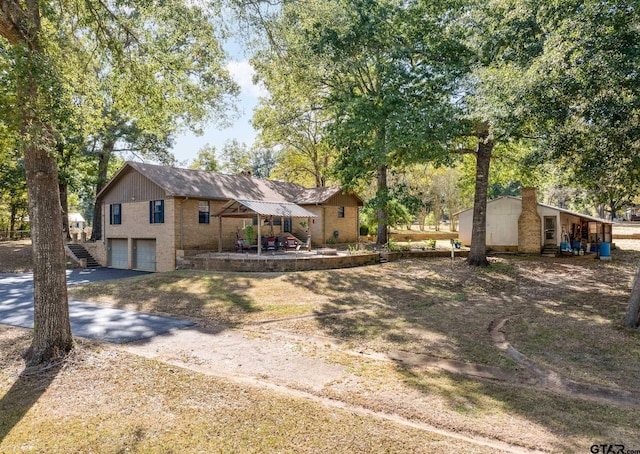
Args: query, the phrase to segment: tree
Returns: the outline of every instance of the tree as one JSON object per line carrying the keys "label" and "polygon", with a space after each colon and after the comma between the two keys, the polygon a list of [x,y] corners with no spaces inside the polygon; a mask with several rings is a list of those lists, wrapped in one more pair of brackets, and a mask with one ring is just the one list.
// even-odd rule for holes
{"label": "tree", "polygon": [[[309,100],[294,97],[290,77],[276,87],[277,81],[265,81],[265,85],[270,87],[271,96],[262,100],[260,107],[254,112],[253,125],[260,130],[259,141],[266,147],[279,149],[275,173],[288,181],[319,187],[323,187],[327,184],[329,167],[334,153],[325,138],[324,127],[326,123],[319,108],[309,104]],[[269,64],[279,65],[278,60],[269,59]],[[263,77],[276,77],[263,71]],[[309,91],[304,94],[308,98],[312,96]]]}
{"label": "tree", "polygon": [[251,151],[251,166],[253,175],[257,178],[264,179],[268,179],[272,176],[277,160],[278,156],[272,148],[263,147],[258,144],[255,144]]}
{"label": "tree", "polygon": [[252,172],[251,158],[252,158],[250,150],[244,142],[240,142],[236,139],[230,139],[225,142],[222,151],[223,162],[222,169],[229,174],[238,174]]}
{"label": "tree", "polygon": [[73,347],[68,308],[65,269],[66,265],[61,232],[62,221],[58,188],[57,162],[53,150],[54,146],[53,127],[49,114],[59,84],[45,50],[47,43],[43,41],[40,2],[33,0],[25,1],[10,0],[0,3],[0,34],[11,44],[11,52],[15,59],[15,76],[19,115],[21,122],[21,143],[24,156],[33,247],[34,317],[33,339],[27,356],[29,364],[36,364],[63,355]]}
{"label": "tree", "polygon": [[566,0],[560,2],[553,8],[547,7],[540,17],[544,24],[546,37],[543,49],[526,76],[530,81],[529,89],[523,92],[523,113],[535,119],[536,129],[541,141],[538,153],[539,161],[554,161],[559,168],[568,169],[567,176],[571,183],[588,189],[594,196],[594,205],[608,205],[610,213],[615,217],[621,206],[635,195],[639,188],[640,140],[640,75],[637,70],[640,63],[640,12],[635,2],[625,1],[618,2],[589,0],[579,2]]}
{"label": "tree", "polygon": [[449,101],[454,89],[451,83],[456,67],[447,30],[446,5],[432,2],[426,3],[363,0],[355,2],[322,2],[322,11],[313,11],[314,5],[305,5],[305,13],[316,17],[306,29],[304,20],[300,20],[301,33],[311,41],[307,44],[314,54],[313,64],[321,64],[325,106],[331,119],[326,128],[330,143],[338,152],[332,169],[346,188],[356,188],[372,179],[377,182],[375,199],[378,206],[378,244],[387,243],[388,208],[392,202],[387,182],[389,170],[400,169],[412,162],[447,159],[444,146],[453,130],[455,108]]}
{"label": "tree", "polygon": [[[238,89],[222,65],[224,53],[218,41],[214,21],[204,8],[190,2],[125,2],[9,0],[0,3],[0,34],[6,41],[0,42],[2,50],[14,63],[11,68],[20,127],[19,134],[24,156],[34,254],[34,336],[29,355],[30,363],[45,361],[72,349],[72,339],[69,323],[56,150],[68,158],[67,111],[73,109],[70,102],[84,109],[82,117],[87,128],[77,133],[87,150],[99,150],[98,192],[106,174],[111,156],[123,142],[126,150],[143,154],[166,151],[172,134],[184,127],[196,128],[205,121],[222,119],[230,98]],[[94,231],[99,234],[99,210],[94,218]],[[75,77],[87,76],[79,82]]]}
{"label": "tree", "polygon": [[505,146],[509,150],[512,144],[519,144],[528,139],[535,139],[534,118],[526,113],[525,96],[533,81],[529,73],[544,49],[549,30],[544,22],[549,11],[561,10],[553,3],[546,3],[524,0],[495,0],[487,2],[472,0],[457,21],[466,33],[465,41],[470,55],[470,70],[462,80],[464,91],[462,99],[465,110],[465,117],[471,122],[466,136],[475,143],[462,144],[459,151],[472,153],[476,158],[476,165],[471,249],[467,260],[467,264],[480,266],[489,265],[486,256],[486,206],[490,177],[490,166],[495,149]]}
{"label": "tree", "polygon": [[210,171],[214,172],[219,171],[220,166],[217,161],[216,152],[215,146],[213,146],[208,143],[198,151],[198,154],[189,167],[190,169]]}
{"label": "tree", "polygon": [[624,327],[634,329],[640,327],[640,263],[638,263],[633,283],[632,291],[624,321]]}
{"label": "tree", "polygon": [[[215,23],[215,15],[220,11],[186,1],[172,2],[152,1],[133,6],[124,3],[111,5],[111,10],[100,9],[99,20],[111,23],[115,21],[104,36],[97,35],[109,45],[115,38],[119,44],[113,59],[92,59],[86,63],[92,72],[88,85],[93,89],[84,96],[95,106],[92,117],[94,126],[87,147],[97,160],[96,195],[108,181],[109,162],[114,154],[123,153],[152,159],[167,165],[173,165],[175,160],[169,151],[173,135],[187,127],[198,132],[203,123],[214,121],[225,123],[231,100],[239,91],[223,64],[225,55],[220,42],[220,24]],[[101,212],[96,202],[92,240],[101,238]]]}

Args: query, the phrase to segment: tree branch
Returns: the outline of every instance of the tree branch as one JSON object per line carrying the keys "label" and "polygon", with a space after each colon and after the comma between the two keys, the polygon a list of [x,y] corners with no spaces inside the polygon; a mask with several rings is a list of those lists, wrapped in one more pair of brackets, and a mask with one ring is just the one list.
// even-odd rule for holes
{"label": "tree branch", "polygon": [[26,42],[26,37],[19,24],[25,20],[27,14],[21,7],[18,1],[10,1],[2,0],[0,3],[0,35],[7,39],[11,45],[15,45],[21,42]]}

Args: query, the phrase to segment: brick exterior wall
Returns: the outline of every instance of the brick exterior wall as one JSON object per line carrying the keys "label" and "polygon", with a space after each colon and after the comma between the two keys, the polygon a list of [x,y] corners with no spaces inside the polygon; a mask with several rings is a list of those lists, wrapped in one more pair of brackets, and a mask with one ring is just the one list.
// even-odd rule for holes
{"label": "brick exterior wall", "polygon": [[134,239],[154,239],[156,243],[156,271],[161,272],[175,270],[175,224],[173,220],[175,216],[175,206],[173,198],[165,198],[164,203],[164,223],[153,224],[149,222],[149,201],[122,203],[122,223],[117,225],[109,224],[109,204],[103,204],[103,218],[105,222],[103,236],[107,248],[109,239],[128,239],[128,268],[134,268]]}
{"label": "brick exterior wall", "polygon": [[107,266],[107,255],[106,246],[104,242],[100,241],[94,242],[88,242],[82,243],[83,246],[92,257],[102,266]]}
{"label": "brick exterior wall", "polygon": [[[103,240],[96,244],[94,257],[102,264],[107,265],[109,254],[109,239],[127,239],[128,268],[134,268],[135,264],[136,240],[155,240],[156,254],[156,271],[163,272],[176,269],[176,256],[182,258],[188,250],[218,251],[220,246],[223,251],[235,251],[235,239],[244,237],[243,225],[253,225],[254,217],[242,218],[226,217],[221,220],[215,215],[227,201],[209,200],[209,223],[199,223],[199,199],[167,196],[162,189],[143,176],[132,171],[122,177],[103,198],[102,210],[103,220]],[[337,243],[358,242],[358,212],[357,199],[349,195],[333,196],[328,206],[304,206],[319,217],[314,218],[310,227],[314,246],[324,245],[331,238]],[[149,197],[159,200],[164,200],[164,223],[149,223]],[[264,225],[260,226],[262,235],[284,236],[284,225]],[[114,203],[121,203],[121,224],[110,224],[110,206]],[[306,240],[306,234],[301,234],[300,222],[308,219],[293,218],[292,222],[293,234],[298,236],[302,241]],[[344,206],[344,218],[338,218],[338,205]],[[333,238],[333,231],[338,231],[338,238]]]}
{"label": "brick exterior wall", "polygon": [[[317,216],[311,220],[311,230],[312,242],[314,246],[324,245],[331,241],[337,244],[354,243],[359,241],[358,210],[358,206],[344,206],[344,218],[338,218],[338,206],[327,205],[328,206],[305,206],[303,207]],[[333,232],[338,230],[338,238],[334,237]],[[297,225],[303,219],[298,219],[293,222]]]}
{"label": "brick exterior wall", "polygon": [[518,251],[522,253],[533,253],[537,254],[541,252],[541,219],[537,210],[537,197],[535,188],[522,188],[522,211],[518,220]]}

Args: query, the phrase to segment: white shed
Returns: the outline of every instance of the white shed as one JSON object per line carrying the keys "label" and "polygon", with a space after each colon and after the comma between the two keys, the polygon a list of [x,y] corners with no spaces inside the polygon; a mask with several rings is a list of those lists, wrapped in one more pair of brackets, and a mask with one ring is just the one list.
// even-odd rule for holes
{"label": "white shed", "polygon": [[[540,249],[546,246],[560,246],[562,242],[580,242],[582,247],[586,249],[600,242],[611,242],[612,238],[611,233],[612,222],[537,202],[536,210],[539,217],[540,241]],[[486,243],[488,248],[495,250],[518,251],[519,247],[519,219],[522,212],[522,198],[507,196],[487,201],[487,230]],[[472,233],[473,209],[469,208],[456,214],[459,220],[459,239],[463,244],[470,245]]]}

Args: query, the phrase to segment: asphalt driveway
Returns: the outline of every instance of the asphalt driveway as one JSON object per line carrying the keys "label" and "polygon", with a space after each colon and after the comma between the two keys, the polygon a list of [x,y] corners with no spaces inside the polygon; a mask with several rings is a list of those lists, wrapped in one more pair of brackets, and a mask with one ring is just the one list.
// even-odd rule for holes
{"label": "asphalt driveway", "polygon": [[[82,337],[115,343],[124,343],[149,338],[194,324],[188,321],[139,313],[113,308],[103,307],[76,300],[69,300],[69,308],[72,332],[74,336]],[[0,274],[0,323],[27,328],[33,328],[33,273],[21,273],[19,274]],[[69,286],[105,280],[122,279],[149,273],[139,271],[103,268],[80,270],[76,269],[67,271],[67,282]]]}

